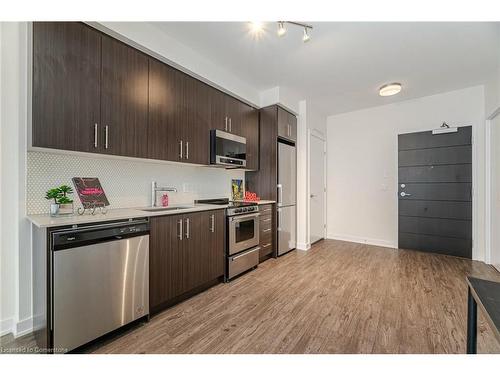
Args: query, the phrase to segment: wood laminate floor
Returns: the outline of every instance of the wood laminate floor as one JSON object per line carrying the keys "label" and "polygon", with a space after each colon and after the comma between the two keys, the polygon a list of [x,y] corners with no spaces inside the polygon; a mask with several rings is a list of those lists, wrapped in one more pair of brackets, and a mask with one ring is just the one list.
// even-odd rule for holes
{"label": "wood laminate floor", "polygon": [[[337,241],[329,240],[316,243],[309,252],[294,251],[278,259],[268,260],[253,271],[228,284],[220,284],[153,317],[150,322],[125,332],[118,337],[93,346],[87,350],[96,353],[465,353],[467,288],[464,276],[469,275],[500,281],[500,274],[490,266],[465,259]],[[478,352],[500,353],[500,347],[481,314],[478,329]]]}

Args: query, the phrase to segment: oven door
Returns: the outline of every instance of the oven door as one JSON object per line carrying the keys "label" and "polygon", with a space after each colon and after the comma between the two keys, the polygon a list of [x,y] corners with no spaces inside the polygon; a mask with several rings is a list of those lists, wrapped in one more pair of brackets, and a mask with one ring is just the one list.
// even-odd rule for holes
{"label": "oven door", "polygon": [[255,213],[251,214],[231,217],[228,218],[229,224],[229,255],[232,255],[256,246],[259,244],[259,213]]}

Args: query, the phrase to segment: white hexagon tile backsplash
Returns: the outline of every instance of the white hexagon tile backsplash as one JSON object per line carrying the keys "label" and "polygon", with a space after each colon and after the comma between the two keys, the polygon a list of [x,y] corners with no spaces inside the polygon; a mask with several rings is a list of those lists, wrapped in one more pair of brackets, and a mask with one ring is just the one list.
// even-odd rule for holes
{"label": "white hexagon tile backsplash", "polygon": [[[151,205],[151,181],[156,180],[161,185],[174,187],[178,189],[178,193],[169,193],[170,204],[179,204],[192,203],[193,199],[204,198],[210,198],[229,197],[231,190],[231,178],[244,178],[244,172],[212,168],[170,164],[159,162],[130,160],[114,158],[55,153],[30,151],[27,158],[27,193],[26,202],[28,214],[48,213],[49,203],[45,198],[45,193],[48,189],[64,184],[73,186],[71,178],[76,177],[98,177],[110,203],[110,208],[141,207]],[[75,207],[81,207],[80,202],[75,192],[74,197]]]}

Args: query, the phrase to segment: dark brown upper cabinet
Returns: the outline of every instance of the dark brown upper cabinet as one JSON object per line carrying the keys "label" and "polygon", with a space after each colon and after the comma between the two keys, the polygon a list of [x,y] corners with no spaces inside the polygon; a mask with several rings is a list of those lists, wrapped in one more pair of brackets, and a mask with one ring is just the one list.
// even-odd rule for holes
{"label": "dark brown upper cabinet", "polygon": [[240,103],[241,123],[241,133],[246,139],[246,158],[247,164],[246,169],[251,170],[259,170],[259,111],[243,103]]}
{"label": "dark brown upper cabinet", "polygon": [[221,129],[247,138],[248,169],[258,169],[258,119],[253,108],[190,76],[82,23],[74,22],[35,22],[33,28],[33,75],[32,146],[173,161],[206,165],[210,159],[210,129]]}
{"label": "dark brown upper cabinet", "polygon": [[184,86],[182,73],[175,69],[154,59],[150,59],[149,84],[149,113],[148,136],[148,157],[154,159],[177,161],[182,161],[184,153],[183,135],[185,123],[183,123],[183,113]]}
{"label": "dark brown upper cabinet", "polygon": [[276,110],[278,111],[278,136],[295,142],[297,138],[297,120],[296,116],[292,114],[280,107]]}
{"label": "dark brown upper cabinet", "polygon": [[210,88],[203,83],[173,68],[154,59],[150,59],[149,94],[149,102],[148,157],[156,159],[185,162],[199,164],[209,164],[210,99]]}
{"label": "dark brown upper cabinet", "polygon": [[211,121],[213,129],[219,129],[237,135],[242,135],[242,125],[241,106],[241,102],[238,100],[215,89],[212,89],[211,96]]}
{"label": "dark brown upper cabinet", "polygon": [[88,152],[95,151],[99,147],[100,97],[101,43],[101,34],[80,23],[70,22],[34,22],[33,27],[33,60],[32,145],[36,147],[52,148]]}
{"label": "dark brown upper cabinet", "polygon": [[101,104],[101,124],[104,149],[105,153],[135,157],[147,157],[148,94],[148,57],[144,54],[129,46],[110,37],[102,35],[102,53]]}

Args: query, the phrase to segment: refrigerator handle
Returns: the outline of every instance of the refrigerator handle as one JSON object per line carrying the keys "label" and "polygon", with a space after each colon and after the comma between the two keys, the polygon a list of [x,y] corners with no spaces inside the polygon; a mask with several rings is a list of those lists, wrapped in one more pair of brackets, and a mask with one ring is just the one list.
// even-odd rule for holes
{"label": "refrigerator handle", "polygon": [[282,209],[280,208],[278,208],[277,213],[278,211],[278,216],[277,231],[281,231],[281,226],[282,218],[281,213],[282,215]]}
{"label": "refrigerator handle", "polygon": [[278,184],[277,186],[278,194],[278,205],[281,205],[283,202],[283,198],[282,194],[283,192],[283,188],[282,184]]}

